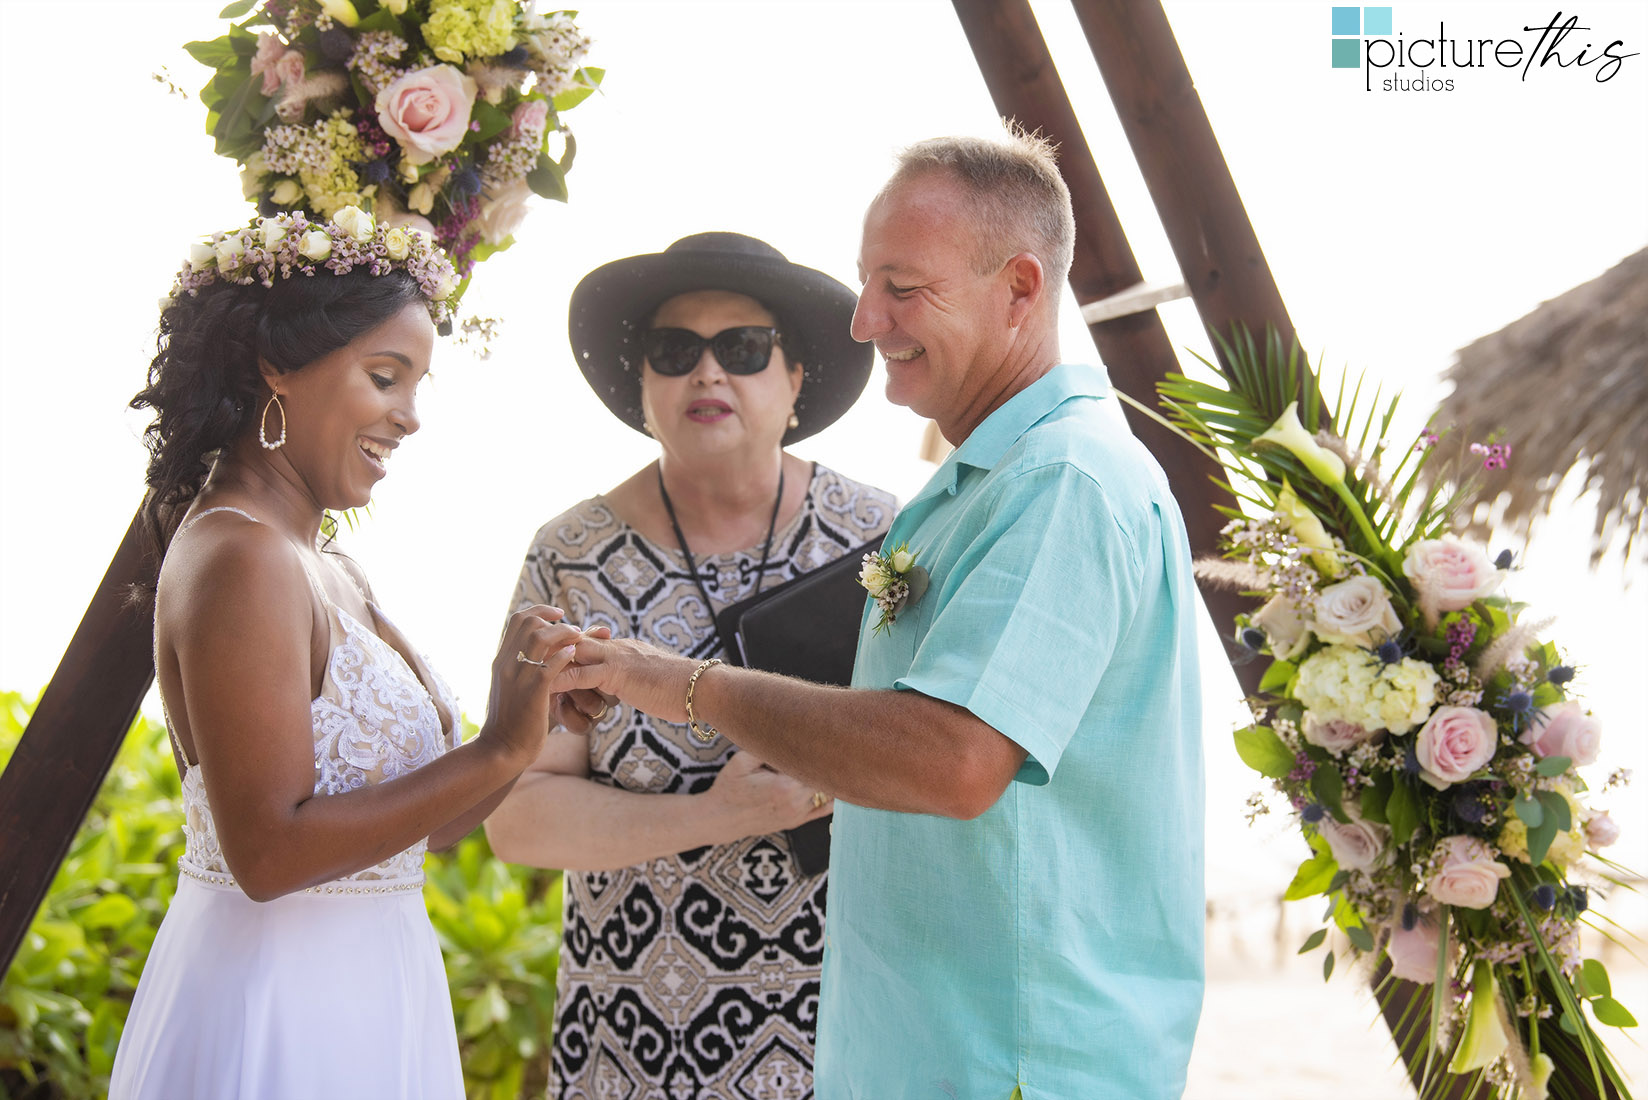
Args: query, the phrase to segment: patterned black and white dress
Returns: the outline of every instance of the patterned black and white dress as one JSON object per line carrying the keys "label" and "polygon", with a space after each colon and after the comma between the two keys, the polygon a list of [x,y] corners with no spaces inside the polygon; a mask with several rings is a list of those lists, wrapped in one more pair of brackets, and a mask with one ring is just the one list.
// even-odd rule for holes
{"label": "patterned black and white dress", "polygon": [[[804,1100],[811,1095],[827,875],[800,875],[783,833],[682,852],[616,871],[566,873],[564,923],[549,1096],[565,1100],[662,1097],[671,1100]],[[679,550],[654,544],[620,521],[602,497],[593,498],[548,522],[536,534],[515,593],[514,608],[545,602],[565,609],[568,621],[583,627],[607,625],[617,637],[635,637],[698,659],[718,654],[713,612],[754,593],[762,548],[702,557],[697,569],[714,606],[708,610]],[[709,789],[732,748],[724,739],[700,746],[686,730],[620,704],[590,734],[590,778],[633,792],[699,793]],[[809,572],[886,531],[896,508],[891,495],[815,465],[806,501],[794,519],[775,533],[763,590]]]}

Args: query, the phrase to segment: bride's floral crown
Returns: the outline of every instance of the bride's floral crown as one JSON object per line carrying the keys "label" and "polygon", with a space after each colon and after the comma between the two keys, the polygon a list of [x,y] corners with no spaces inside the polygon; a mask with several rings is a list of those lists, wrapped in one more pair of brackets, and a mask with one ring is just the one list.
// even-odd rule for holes
{"label": "bride's floral crown", "polygon": [[301,211],[253,219],[247,226],[212,234],[194,244],[176,280],[169,301],[175,301],[217,281],[272,287],[275,279],[326,272],[342,275],[362,266],[378,277],[400,268],[416,280],[436,325],[448,325],[456,306],[460,280],[452,261],[423,231],[405,226],[382,226],[360,208],[346,205],[325,222],[313,222]]}

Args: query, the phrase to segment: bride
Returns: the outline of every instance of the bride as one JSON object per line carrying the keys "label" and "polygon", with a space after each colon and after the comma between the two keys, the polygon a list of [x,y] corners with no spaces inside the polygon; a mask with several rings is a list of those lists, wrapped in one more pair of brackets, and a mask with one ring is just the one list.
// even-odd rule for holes
{"label": "bride", "polygon": [[414,398],[456,279],[447,258],[416,233],[379,227],[349,207],[323,225],[286,213],[199,245],[162,312],[157,354],[133,407],[153,409],[144,517],[160,566],[154,594],[156,672],[183,781],[186,847],[176,893],[147,960],[112,1072],[111,1098],[463,1097],[455,1029],[440,953],[421,898],[424,847],[452,845],[479,823],[538,750],[548,727],[580,706],[548,688],[579,634],[548,606],[533,606],[512,617],[493,665],[487,720],[475,740],[459,745],[459,712],[446,687],[377,605],[358,566],[328,549],[321,528],[324,511],[364,507],[396,448],[419,427]]}

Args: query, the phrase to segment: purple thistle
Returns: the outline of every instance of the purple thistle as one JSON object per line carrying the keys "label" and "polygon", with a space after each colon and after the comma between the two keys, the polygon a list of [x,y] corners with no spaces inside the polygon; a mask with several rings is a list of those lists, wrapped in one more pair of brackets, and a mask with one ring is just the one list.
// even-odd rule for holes
{"label": "purple thistle", "polygon": [[1473,824],[1479,824],[1485,819],[1487,811],[1481,787],[1477,784],[1464,784],[1454,788],[1451,806],[1454,814],[1463,821]]}

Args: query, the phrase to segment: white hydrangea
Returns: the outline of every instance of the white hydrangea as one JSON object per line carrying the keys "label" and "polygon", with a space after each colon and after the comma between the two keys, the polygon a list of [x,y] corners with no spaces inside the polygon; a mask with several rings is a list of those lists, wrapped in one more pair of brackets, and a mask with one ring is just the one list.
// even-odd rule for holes
{"label": "white hydrangea", "polygon": [[1330,645],[1305,660],[1299,668],[1294,692],[1299,701],[1322,721],[1338,718],[1353,722],[1368,730],[1383,729],[1395,734],[1404,734],[1425,721],[1436,704],[1440,678],[1430,663],[1408,658],[1387,666],[1363,650],[1345,645]]}

